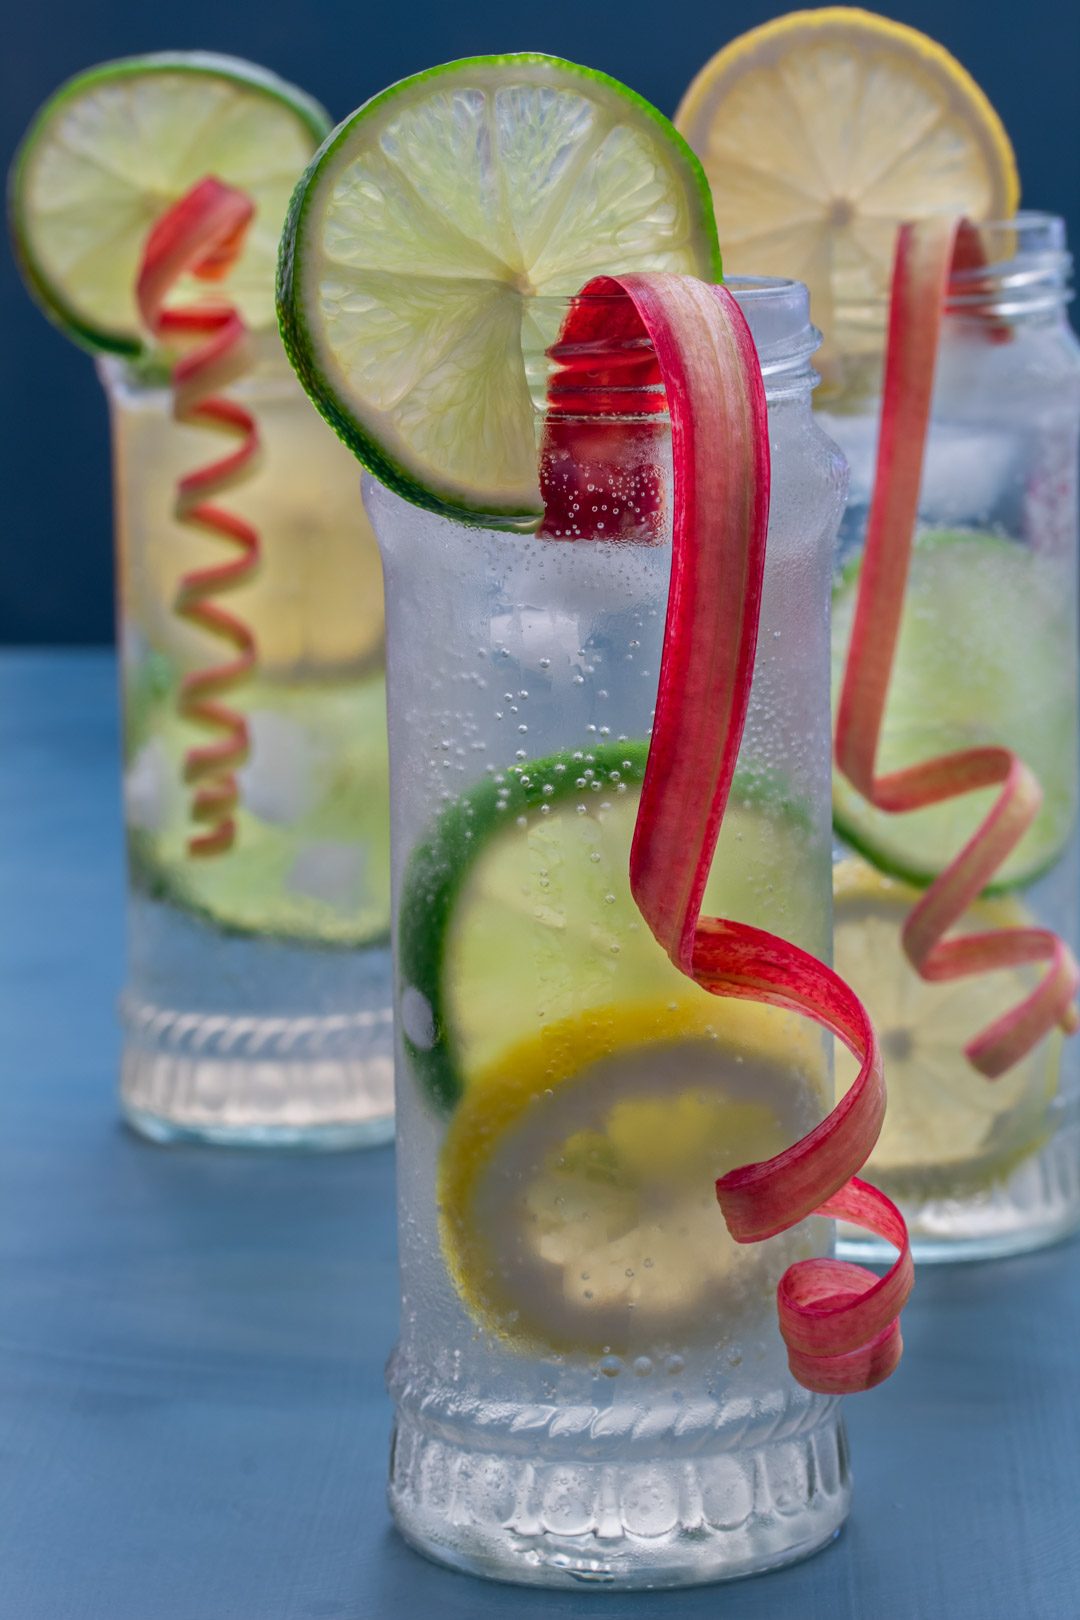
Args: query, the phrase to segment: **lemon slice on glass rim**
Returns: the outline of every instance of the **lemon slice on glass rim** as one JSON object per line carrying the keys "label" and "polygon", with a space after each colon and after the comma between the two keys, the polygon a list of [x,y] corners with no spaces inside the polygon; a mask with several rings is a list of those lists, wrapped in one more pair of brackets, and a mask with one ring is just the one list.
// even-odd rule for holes
{"label": "lemon slice on glass rim", "polygon": [[620,1357],[721,1340],[768,1316],[777,1280],[787,1265],[811,1252],[805,1228],[750,1247],[734,1244],[713,1193],[715,1179],[734,1167],[774,1155],[812,1127],[828,1108],[829,1078],[820,1040],[805,1023],[757,1004],[717,999],[708,1004],[672,1000],[611,1005],[556,1024],[508,1049],[471,1083],[449,1122],[437,1169],[440,1236],[449,1273],[466,1306],[485,1329],[520,1350]]}
{"label": "lemon slice on glass rim", "polygon": [[830,344],[848,352],[864,343],[879,349],[881,340],[872,316],[875,309],[883,321],[897,226],[905,219],[955,212],[976,220],[1009,219],[1017,207],[1019,187],[1014,153],[1000,119],[974,79],[947,50],[913,28],[857,8],[827,7],[786,14],[740,36],[713,56],[693,80],[676,113],[676,124],[700,157],[709,178],[727,272],[794,276],[810,285],[813,318],[825,334],[825,367]]}
{"label": "lemon slice on glass rim", "polygon": [[[1048,1110],[1057,1088],[1062,1036],[1055,1030],[1021,1063],[993,1082],[976,1072],[964,1056],[964,1044],[1014,1002],[1030,992],[1039,968],[1012,968],[942,983],[928,983],[915,972],[901,950],[901,928],[920,892],[874,870],[857,858],[848,858],[834,869],[834,952],[836,969],[863,999],[877,1030],[886,1066],[888,1102],[883,1128],[866,1173],[897,1196],[945,1196],[998,1183],[1045,1141],[1050,1129]],[[1023,927],[1033,920],[1012,894],[979,900],[962,918],[957,933]]]}

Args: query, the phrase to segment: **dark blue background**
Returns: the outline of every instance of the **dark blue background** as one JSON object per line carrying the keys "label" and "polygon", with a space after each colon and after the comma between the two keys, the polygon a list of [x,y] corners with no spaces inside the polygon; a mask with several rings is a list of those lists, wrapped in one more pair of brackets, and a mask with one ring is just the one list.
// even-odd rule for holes
{"label": "dark blue background", "polygon": [[[567,0],[505,0],[482,4],[450,0],[358,4],[344,0],[186,0],[182,7],[148,6],[145,0],[68,0],[8,7],[0,76],[0,155],[5,165],[34,110],[69,75],[110,57],[163,49],[204,48],[239,54],[274,69],[317,96],[338,119],[386,83],[456,55],[533,48],[570,57],[617,75],[670,113],[693,74],[727,39],[785,8],[767,3],[724,8],[706,0],[619,0],[606,6]],[[49,326],[25,295],[9,254],[0,255],[0,354],[2,361],[0,482],[6,518],[0,552],[0,643],[108,641],[113,631],[108,451],[105,409],[91,361]],[[984,0],[924,0],[892,10],[893,15],[930,33],[957,54],[989,94],[1014,140],[1027,204],[1066,213],[1074,242],[1080,234],[1080,11],[1074,0],[1030,0],[1020,6],[991,6]]]}

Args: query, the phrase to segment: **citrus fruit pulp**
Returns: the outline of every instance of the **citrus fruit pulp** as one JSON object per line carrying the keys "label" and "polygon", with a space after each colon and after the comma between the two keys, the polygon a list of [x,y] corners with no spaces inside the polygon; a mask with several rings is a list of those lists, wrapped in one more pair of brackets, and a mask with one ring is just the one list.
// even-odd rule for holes
{"label": "citrus fruit pulp", "polygon": [[[136,355],[146,344],[134,297],[138,267],[151,227],[194,183],[211,175],[246,193],[256,208],[241,257],[219,289],[253,328],[272,327],[274,267],[281,225],[295,181],[330,125],[326,113],[301,91],[251,64],[229,57],[193,52],[143,56],[107,63],[69,81],[41,109],[22,144],[11,173],[11,219],[17,250],[27,281],[47,311],[73,338],[93,348]],[[190,302],[194,286],[179,288],[177,303]]]}
{"label": "citrus fruit pulp", "polygon": [[[918,534],[913,551],[876,768],[882,774],[983,743],[1013,749],[1033,770],[1045,796],[1037,819],[996,875],[994,889],[1023,885],[1055,862],[1076,819],[1077,740],[1072,719],[1076,678],[1070,603],[1062,598],[1053,571],[1043,568],[1035,551],[981,531],[928,531]],[[995,803],[996,790],[986,789],[901,815],[875,810],[838,772],[834,774],[834,817],[837,833],[879,868],[921,885],[929,882],[953,859]],[[857,561],[840,575],[833,596],[833,692],[838,695],[850,635],[859,574]]]}
{"label": "citrus fruit pulp", "polygon": [[[834,951],[837,970],[861,996],[875,1023],[887,1068],[888,1102],[884,1125],[867,1170],[898,1194],[950,1193],[999,1180],[1040,1144],[1048,1132],[1047,1108],[1056,1090],[1062,1038],[1055,1031],[1030,1056],[999,1079],[990,1082],[974,1070],[963,1053],[966,1042],[1007,1007],[1029,992],[1039,976],[1039,967],[1006,969],[943,983],[928,983],[917,974],[902,952],[902,922],[919,896],[916,890],[876,872],[855,857],[837,865],[834,874]],[[1017,898],[1004,896],[979,901],[958,924],[959,934],[1025,926],[1031,920]]]}
{"label": "citrus fruit pulp", "polygon": [[223,930],[325,945],[353,946],[386,939],[390,918],[388,780],[384,679],[377,673],[364,680],[291,683],[252,681],[235,694],[235,705],[248,722],[252,752],[241,772],[237,840],[231,849],[212,860],[194,861],[187,857],[188,799],[181,768],[184,754],[202,734],[177,714],[175,674],[165,660],[152,656],[140,681],[129,686],[125,796],[133,879],[144,894],[180,906]]}
{"label": "citrus fruit pulp", "polygon": [[[1014,156],[1000,119],[967,71],[943,48],[917,30],[857,8],[829,7],[784,15],[742,35],[719,51],[693,80],[676,114],[677,125],[701,158],[712,187],[717,221],[728,273],[775,274],[806,280],[811,290],[811,310],[828,343],[848,348],[860,342],[859,321],[871,317],[862,340],[879,349],[882,303],[888,291],[896,230],[902,220],[950,211],[976,220],[1011,218],[1020,193]],[[848,311],[857,317],[853,327],[843,326]]]}
{"label": "citrus fruit pulp", "polygon": [[283,237],[279,284],[282,332],[293,363],[318,408],[371,471],[414,503],[466,519],[533,529],[541,516],[534,414],[522,347],[543,353],[558,330],[559,303],[597,274],[638,269],[682,271],[717,278],[720,266],[707,186],[697,162],[667,120],[618,82],[560,59],[526,54],[465,59],[404,80],[363,106],[326,141],[297,190]]}
{"label": "citrus fruit pulp", "polygon": [[[441,1107],[453,1106],[475,1071],[489,1066],[525,1032],[602,1005],[651,999],[663,992],[710,1007],[714,998],[691,987],[652,938],[631,897],[628,879],[629,853],[647,752],[645,743],[613,743],[520,766],[490,778],[448,806],[408,863],[399,910],[399,949],[404,1034],[412,1065],[427,1094]],[[736,776],[705,900],[705,909],[767,927],[820,952],[828,949],[828,895],[819,892],[820,838],[804,809],[775,782],[745,772]]]}
{"label": "citrus fruit pulp", "polygon": [[[261,538],[260,565],[251,581],[229,593],[229,605],[254,632],[261,671],[275,678],[357,674],[381,664],[383,652],[383,606],[379,552],[361,502],[355,461],[326,428],[295,381],[273,334],[260,342],[259,365],[231,388],[231,396],[256,412],[262,451],[248,479],[229,496],[230,507],[256,527]],[[174,517],[175,490],[181,476],[220,453],[220,436],[208,427],[173,422],[167,390],[141,386],[115,362],[109,363],[115,457],[124,470],[115,494],[125,616],[155,650],[191,670],[211,660],[220,649],[213,639],[178,616],[173,605],[183,576],[221,561],[221,540]]]}
{"label": "citrus fruit pulp", "polygon": [[507,1049],[495,1063],[477,1074],[450,1121],[439,1159],[440,1234],[449,1272],[462,1298],[484,1327],[522,1349],[618,1355],[703,1342],[714,1344],[766,1316],[780,1271],[794,1258],[811,1252],[805,1233],[787,1234],[769,1244],[740,1247],[728,1235],[713,1192],[714,1178],[737,1165],[774,1155],[818,1121],[827,1107],[827,1076],[820,1045],[804,1023],[793,1032],[783,1014],[749,1003],[715,1000],[619,1003],[555,1024]]}

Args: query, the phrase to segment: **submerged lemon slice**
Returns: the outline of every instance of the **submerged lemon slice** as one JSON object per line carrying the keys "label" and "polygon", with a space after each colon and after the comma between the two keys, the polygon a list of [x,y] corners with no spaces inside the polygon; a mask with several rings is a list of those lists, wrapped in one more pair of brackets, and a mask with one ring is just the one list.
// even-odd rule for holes
{"label": "submerged lemon slice", "polygon": [[[1037,981],[1039,968],[1011,968],[945,983],[927,983],[911,967],[901,949],[902,922],[919,896],[916,890],[874,871],[856,858],[839,863],[834,872],[835,967],[863,999],[878,1031],[885,1061],[888,1102],[883,1129],[866,1173],[903,1197],[961,1191],[999,1181],[1044,1140],[1048,1130],[1047,1107],[1056,1090],[1061,1037],[1052,1033],[1029,1057],[994,1082],[983,1078],[966,1060],[963,1047],[979,1031],[1026,995]],[[1025,926],[1032,919],[1016,898],[982,899],[964,915],[957,933]]]}
{"label": "submerged lemon slice", "polygon": [[[230,607],[254,632],[261,672],[274,678],[353,675],[380,667],[383,661],[383,593],[378,546],[362,506],[356,462],[315,413],[287,367],[276,338],[266,338],[259,372],[233,386],[236,399],[250,401],[257,414],[262,454],[251,477],[229,495],[229,506],[257,528],[262,540],[259,568],[229,598]],[[174,606],[183,576],[222,562],[222,539],[173,516],[178,479],[221,455],[221,436],[211,428],[173,422],[167,391],[130,389],[113,421],[117,455],[128,472],[117,488],[118,523],[123,543],[122,584],[126,614],[154,648],[187,669],[203,667],[221,657],[221,642],[179,617]]]}
{"label": "submerged lemon slice", "polygon": [[695,78],[676,113],[676,124],[701,158],[711,185],[727,274],[788,275],[809,283],[815,322],[831,337],[836,306],[878,301],[888,288],[896,226],[906,219],[953,211],[978,220],[1011,217],[1020,195],[1014,155],[1001,121],[971,76],[947,51],[914,29],[855,8],[830,7],[787,14],[741,36],[717,53]]}
{"label": "submerged lemon slice", "polygon": [[811,1128],[827,1109],[828,1072],[819,1037],[803,1020],[757,1005],[717,1000],[708,1005],[675,1001],[612,1005],[563,1022],[511,1048],[471,1083],[450,1121],[439,1162],[440,1231],[448,1270],[463,1300],[483,1327],[522,1349],[623,1355],[718,1339],[746,1328],[767,1309],[778,1277],[791,1260],[809,1252],[806,1232],[795,1231],[759,1245],[739,1246],[730,1238],[715,1198],[714,1179],[736,1166],[771,1156]]}

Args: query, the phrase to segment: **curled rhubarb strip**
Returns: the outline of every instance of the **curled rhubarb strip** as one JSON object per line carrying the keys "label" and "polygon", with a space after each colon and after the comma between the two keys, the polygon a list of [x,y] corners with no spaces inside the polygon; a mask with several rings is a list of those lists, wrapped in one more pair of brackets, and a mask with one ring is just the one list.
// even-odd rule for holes
{"label": "curled rhubarb strip", "polygon": [[[954,218],[935,218],[902,226],[895,255],[877,466],[850,640],[837,713],[835,755],[837,767],[872,805],[889,813],[902,813],[993,786],[1001,790],[992,810],[956,857],[934,880],[908,916],[901,935],[905,953],[918,974],[930,981],[955,979],[1018,965],[1047,963],[1047,971],[1034,991],[966,1044],[965,1057],[987,1079],[997,1078],[1024,1058],[1056,1025],[1071,1035],[1080,1025],[1074,999],[1080,984],[1080,969],[1064,941],[1045,928],[1020,928],[991,931],[950,939],[945,937],[987,885],[1037,817],[1042,791],[1028,767],[1005,747],[970,748],[879,777],[874,771],[897,642],[915,528],[941,324],[953,271],[978,268],[978,236],[972,225]],[[1000,332],[990,324],[987,336],[1000,342]]]}
{"label": "curled rhubarb strip", "polygon": [[[713,995],[762,1001],[808,1016],[841,1038],[859,1063],[859,1076],[841,1101],[812,1132],[776,1157],[732,1171],[717,1182],[717,1197],[736,1242],[761,1242],[813,1214],[843,1217],[886,1236],[901,1252],[885,1277],[825,1258],[802,1261],[787,1269],[778,1289],[779,1317],[793,1375],[809,1389],[830,1394],[870,1388],[893,1371],[902,1349],[897,1316],[912,1287],[913,1273],[904,1220],[883,1194],[852,1178],[875,1146],[886,1100],[880,1055],[870,1020],[854,992],[830,969],[791,943],[741,923],[700,916],[704,891],[740,748],[752,682],[765,557],[770,465],[764,388],[753,340],[731,294],[679,275],[659,273],[596,278],[585,294],[624,295],[653,347],[670,414],[674,476],[672,555],[666,627],[652,738],[631,853],[630,878],[633,896],[652,932],[678,968]],[[559,343],[574,352],[575,322],[587,318],[573,307]]]}
{"label": "curled rhubarb strip", "polygon": [[251,365],[249,332],[237,309],[224,302],[198,301],[184,308],[164,307],[169,292],[184,273],[212,283],[227,274],[241,249],[255,207],[245,194],[210,177],[198,183],[159,219],[148,236],[135,292],[144,324],[156,336],[204,339],[175,362],[172,373],[174,419],[237,435],[240,447],[180,479],[174,509],[178,521],[204,530],[229,543],[239,554],[220,564],[191,571],[182,577],[174,604],[177,614],[227,643],[236,653],[230,660],[184,675],[178,701],[182,716],[219,735],[215,741],[189,749],[184,761],[184,780],[193,786],[191,819],[208,830],[192,834],[187,849],[195,857],[225,852],[235,841],[239,790],[235,772],[248,756],[249,740],[245,717],[220,699],[252,673],[258,652],[250,626],[216,599],[250,579],[261,556],[258,533],[249,523],[215,504],[216,497],[251,474],[260,443],[253,413],[219,393]]}

